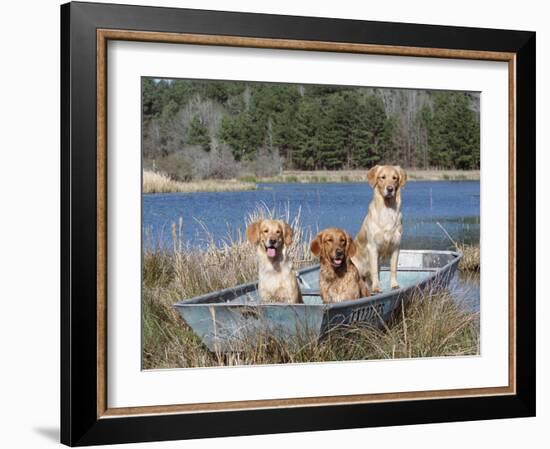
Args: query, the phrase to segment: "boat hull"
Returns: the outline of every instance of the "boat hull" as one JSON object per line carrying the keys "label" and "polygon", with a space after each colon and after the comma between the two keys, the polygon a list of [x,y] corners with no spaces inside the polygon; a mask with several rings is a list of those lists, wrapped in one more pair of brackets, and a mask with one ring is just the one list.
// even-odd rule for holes
{"label": "boat hull", "polygon": [[332,304],[323,304],[319,294],[319,264],[298,271],[298,279],[305,304],[292,305],[275,303],[261,303],[258,296],[256,282],[178,302],[173,306],[211,352],[232,352],[243,351],[259,342],[274,339],[288,345],[302,346],[325,336],[331,329],[357,323],[374,326],[381,326],[389,320],[402,301],[426,295],[435,289],[446,288],[456,271],[461,254],[449,251],[423,251],[401,250],[398,267],[398,281],[401,287],[395,290],[389,289],[389,272],[386,266],[381,268],[380,276],[383,292],[373,296]]}

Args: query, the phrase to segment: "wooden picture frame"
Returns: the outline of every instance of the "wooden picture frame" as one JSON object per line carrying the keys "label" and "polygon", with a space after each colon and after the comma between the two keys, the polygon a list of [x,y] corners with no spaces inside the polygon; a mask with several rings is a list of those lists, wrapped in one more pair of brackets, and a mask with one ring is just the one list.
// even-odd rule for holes
{"label": "wooden picture frame", "polygon": [[[530,32],[332,19],[85,3],[69,3],[61,7],[61,120],[61,199],[62,204],[61,253],[61,441],[68,446],[321,430],[453,421],[535,416],[535,410],[535,148],[535,33]],[[106,347],[107,211],[106,47],[109,40],[117,40],[370,54],[505,61],[509,68],[509,265],[509,385],[505,387],[287,399],[109,409],[107,403]]]}

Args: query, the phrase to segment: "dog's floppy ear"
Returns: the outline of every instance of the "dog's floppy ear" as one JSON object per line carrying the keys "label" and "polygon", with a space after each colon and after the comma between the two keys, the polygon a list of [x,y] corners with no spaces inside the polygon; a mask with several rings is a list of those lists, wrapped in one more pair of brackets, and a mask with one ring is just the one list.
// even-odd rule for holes
{"label": "dog's floppy ear", "polygon": [[399,166],[395,166],[399,174],[399,186],[402,187],[406,184],[407,180],[407,176],[405,170]]}
{"label": "dog's floppy ear", "polygon": [[316,256],[320,256],[321,251],[322,233],[321,231],[310,244],[310,249],[312,253]]}
{"label": "dog's floppy ear", "polygon": [[347,248],[347,256],[351,258],[355,256],[357,251],[357,247],[356,244],[350,234],[346,232]]}
{"label": "dog's floppy ear", "polygon": [[288,246],[292,244],[294,232],[288,223],[282,221],[283,227],[284,242],[286,246]]}
{"label": "dog's floppy ear", "polygon": [[371,187],[374,187],[376,183],[377,177],[377,173],[380,167],[381,166],[376,165],[367,171],[367,180]]}
{"label": "dog's floppy ear", "polygon": [[255,244],[259,242],[260,238],[260,231],[261,221],[257,221],[252,223],[251,223],[246,230],[246,234],[247,238],[251,243]]}

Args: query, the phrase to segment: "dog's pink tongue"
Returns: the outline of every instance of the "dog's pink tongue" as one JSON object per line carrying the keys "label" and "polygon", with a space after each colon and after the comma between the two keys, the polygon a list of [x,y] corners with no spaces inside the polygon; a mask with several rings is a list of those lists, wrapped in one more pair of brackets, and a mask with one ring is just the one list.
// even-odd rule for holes
{"label": "dog's pink tongue", "polygon": [[276,255],[276,249],[274,248],[269,248],[268,247],[267,252],[268,257],[275,257]]}
{"label": "dog's pink tongue", "polygon": [[342,262],[342,260],[340,259],[334,259],[334,263],[337,265],[340,265]]}

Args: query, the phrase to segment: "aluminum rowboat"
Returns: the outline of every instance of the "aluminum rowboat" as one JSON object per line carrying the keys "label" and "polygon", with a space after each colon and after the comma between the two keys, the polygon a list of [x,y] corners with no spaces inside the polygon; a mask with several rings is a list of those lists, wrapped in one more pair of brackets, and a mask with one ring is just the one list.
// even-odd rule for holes
{"label": "aluminum rowboat", "polygon": [[389,267],[381,267],[380,278],[383,291],[376,295],[334,304],[323,304],[319,292],[319,264],[298,271],[297,275],[303,298],[304,304],[294,305],[260,302],[256,283],[245,284],[178,302],[174,306],[185,321],[211,351],[218,352],[242,351],[246,344],[267,334],[294,344],[303,344],[314,339],[322,338],[333,327],[361,322],[378,327],[389,319],[396,308],[415,293],[426,294],[436,288],[446,288],[455,273],[462,254],[450,251],[414,250],[401,250],[398,265],[398,282],[401,288],[393,290],[389,287]]}

